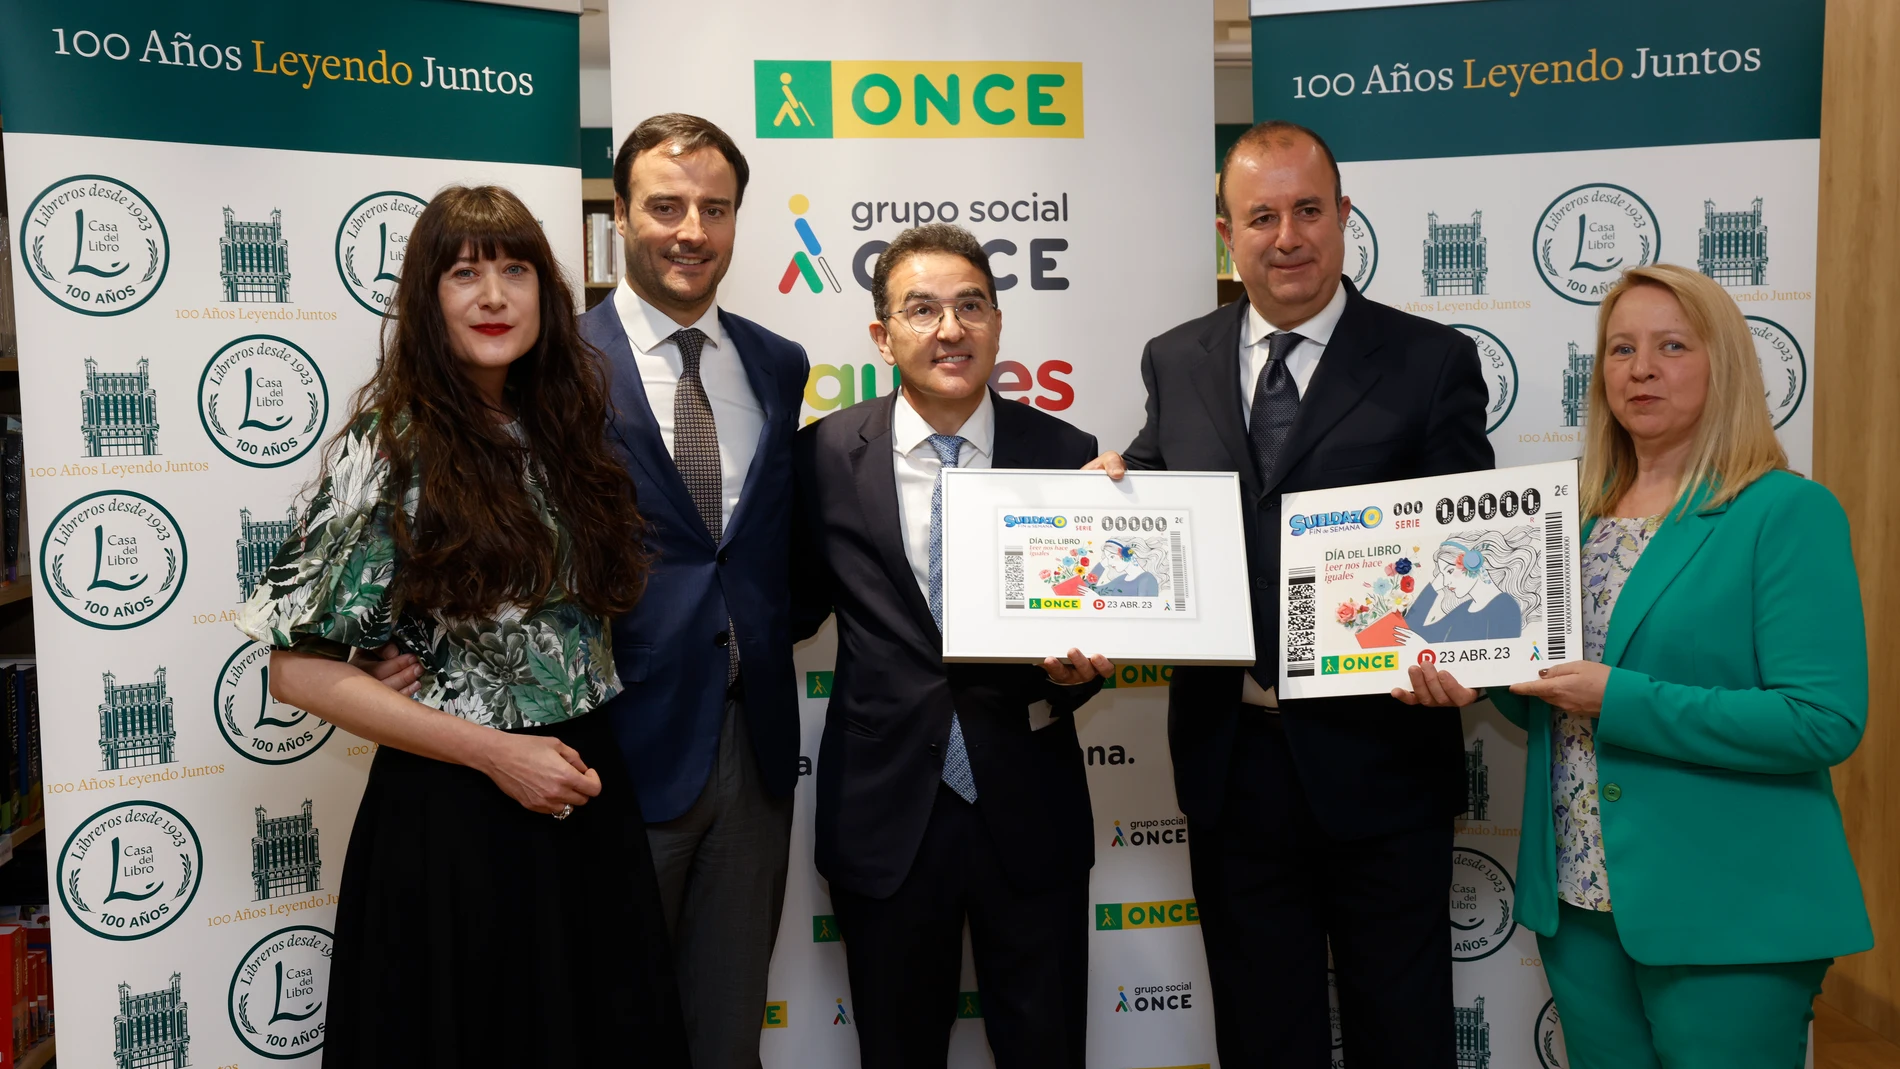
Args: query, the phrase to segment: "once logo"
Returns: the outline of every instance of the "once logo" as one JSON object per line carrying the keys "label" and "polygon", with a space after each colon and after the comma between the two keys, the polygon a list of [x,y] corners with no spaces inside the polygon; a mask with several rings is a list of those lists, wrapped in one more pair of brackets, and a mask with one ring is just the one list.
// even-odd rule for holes
{"label": "once logo", "polygon": [[251,1050],[270,1059],[294,1059],[322,1049],[324,1039],[333,935],[320,927],[301,925],[283,928],[263,938],[241,957],[228,990],[228,1011],[235,1034]]}
{"label": "once logo", "polygon": [[335,726],[307,712],[282,703],[272,697],[269,688],[270,646],[249,640],[238,647],[221,668],[214,688],[213,713],[221,734],[233,749],[251,760],[267,764],[286,764],[300,760],[321,748],[334,732]]}
{"label": "once logo", "polygon": [[328,388],[317,364],[301,347],[281,337],[259,334],[236,339],[219,350],[206,366],[199,385],[198,401],[201,423],[214,444],[231,459],[253,467],[271,468],[291,463],[308,453],[321,438],[328,416]]}
{"label": "once logo", "polygon": [[1758,316],[1747,316],[1749,329],[1755,340],[1755,346],[1761,369],[1769,412],[1775,428],[1781,428],[1795,415],[1805,397],[1808,371],[1804,353],[1791,331],[1774,321]]}
{"label": "once logo", "polygon": [[56,604],[73,619],[101,629],[124,629],[138,626],[159,616],[172,603],[184,581],[188,556],[182,532],[169,512],[152,499],[130,491],[99,491],[71,503],[56,516],[41,539],[40,568]]}
{"label": "once logo", "polygon": [[117,940],[133,940],[156,934],[177,919],[189,906],[202,880],[202,849],[196,831],[177,810],[153,801],[130,801],[110,806],[79,822],[60,853],[54,878],[62,904],[73,921],[97,936]]}
{"label": "once logo", "polygon": [[1555,1007],[1554,998],[1546,1001],[1539,1013],[1534,1028],[1533,1038],[1540,1064],[1545,1069],[1568,1069],[1569,1063],[1558,1013]]}
{"label": "once logo", "polygon": [[1450,896],[1450,923],[1452,931],[1452,955],[1455,961],[1474,961],[1490,956],[1506,944],[1517,927],[1514,915],[1514,885],[1510,876],[1496,860],[1476,850],[1460,847],[1454,849],[1454,874]]}
{"label": "once logo", "polygon": [[1471,338],[1476,346],[1487,388],[1486,433],[1491,433],[1500,427],[1515,406],[1519,390],[1519,374],[1513,356],[1501,340],[1485,329],[1470,324],[1450,324],[1453,328]]}
{"label": "once logo", "polygon": [[126,313],[146,303],[162,284],[169,266],[169,242],[166,229],[155,208],[140,192],[114,178],[98,175],[78,175],[56,182],[41,193],[23,213],[18,244],[29,275],[42,292],[65,307],[84,314],[104,316]]}
{"label": "once logo", "polygon": [[1345,223],[1346,247],[1344,257],[1344,269],[1355,287],[1363,294],[1370,286],[1377,269],[1379,252],[1376,235],[1367,217],[1355,203],[1351,209]]}
{"label": "once logo", "polygon": [[1654,212],[1637,194],[1623,187],[1606,183],[1581,185],[1560,195],[1545,210],[1532,234],[1532,254],[1539,276],[1557,294],[1578,304],[1596,305],[1625,269],[1656,263],[1660,256],[1660,228]]}
{"label": "once logo", "polygon": [[338,272],[347,289],[362,307],[379,316],[387,312],[399,276],[410,231],[427,202],[407,192],[385,191],[370,195],[353,206],[341,221],[335,241],[335,255]]}

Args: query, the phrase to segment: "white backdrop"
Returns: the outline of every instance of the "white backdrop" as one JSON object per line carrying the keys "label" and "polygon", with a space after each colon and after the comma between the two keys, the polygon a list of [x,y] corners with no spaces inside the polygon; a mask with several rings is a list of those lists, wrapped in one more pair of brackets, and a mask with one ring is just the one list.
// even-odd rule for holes
{"label": "white backdrop", "polygon": [[[805,345],[814,366],[805,411],[810,418],[891,390],[892,377],[866,335],[873,304],[853,269],[867,242],[890,239],[909,223],[890,221],[890,201],[907,222],[926,201],[928,222],[953,204],[955,220],[992,247],[1005,325],[996,384],[1006,398],[1027,400],[1097,435],[1104,447],[1123,448],[1140,424],[1143,396],[1137,365],[1145,340],[1212,307],[1215,287],[1207,250],[1213,119],[1207,0],[1158,7],[1135,0],[1066,0],[1028,5],[996,0],[903,15],[870,0],[763,5],[726,0],[701,3],[683,26],[666,4],[618,0],[611,7],[616,144],[646,115],[681,109],[716,121],[739,141],[752,167],[733,268],[721,287],[721,304]],[[1092,898],[1118,916],[1148,916],[1121,905],[1154,902],[1185,921],[1192,896],[1165,740],[1165,695],[1156,666],[1146,666],[1149,684],[1107,691],[1079,714],[1098,831]],[[1212,1020],[1198,927],[1183,922],[1156,932],[1128,923],[1096,931],[1091,946],[1089,1061],[1104,1066],[1179,1066],[1213,1061]],[[854,1013],[825,885],[812,867],[812,780],[799,786],[788,897],[771,977],[764,1046],[767,1067],[856,1065]],[[903,94],[903,111],[886,131],[913,122],[915,61],[953,61],[962,86],[962,128],[978,126],[973,89],[989,72],[1006,71],[1014,85],[987,98],[1018,113],[1011,137],[793,138],[789,123],[771,126],[783,101],[777,75],[792,72],[794,95],[816,119],[810,67],[778,61],[833,61],[835,131],[845,133],[855,61],[889,72]],[[1081,107],[1053,104],[1084,137],[1042,137],[1051,127],[1024,128],[1026,82],[1041,63],[1083,83]],[[970,1017],[953,1032],[952,1066],[990,1065],[980,1018]],[[806,695],[828,678],[832,649],[829,629],[798,652]],[[825,704],[821,695],[803,702],[805,754],[815,761]],[[786,293],[779,287],[799,250],[812,260],[822,294],[795,277]],[[794,227],[801,211],[822,251],[814,255]],[[690,78],[659,54],[693,56]],[[926,73],[941,92],[945,68]],[[966,954],[964,989],[976,987]],[[669,25],[662,44],[646,30]]]}

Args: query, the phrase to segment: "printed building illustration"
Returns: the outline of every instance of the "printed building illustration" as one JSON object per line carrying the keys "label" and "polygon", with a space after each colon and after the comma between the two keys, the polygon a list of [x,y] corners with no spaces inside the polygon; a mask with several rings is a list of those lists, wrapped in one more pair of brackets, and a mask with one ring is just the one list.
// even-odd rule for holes
{"label": "printed building illustration", "polygon": [[166,668],[157,668],[153,682],[117,684],[113,672],[103,673],[105,699],[98,707],[100,730],[99,740],[104,771],[173,763],[176,738],[173,701],[166,692]]}
{"label": "printed building illustration", "polygon": [[1571,341],[1568,345],[1568,355],[1563,377],[1562,402],[1566,427],[1583,427],[1587,421],[1590,379],[1594,354],[1580,352],[1578,344]]}
{"label": "printed building illustration", "polygon": [[1428,213],[1428,233],[1423,243],[1425,296],[1481,295],[1486,292],[1485,281],[1488,270],[1486,258],[1487,243],[1482,234],[1481,211],[1473,211],[1470,223],[1440,223],[1436,212]]}
{"label": "printed building illustration", "polygon": [[1484,1017],[1484,997],[1478,996],[1473,1007],[1454,1006],[1457,1061],[1458,1069],[1489,1069],[1491,1054],[1489,1026]]}
{"label": "printed building illustration", "polygon": [[156,412],[155,392],[150,384],[149,359],[141,358],[134,373],[100,373],[95,358],[88,357],[84,362],[86,381],[82,394],[82,431],[85,441],[85,455],[89,457],[155,455],[159,428]]}
{"label": "printed building illustration", "polygon": [[282,235],[281,210],[273,210],[268,223],[235,221],[233,210],[226,206],[223,210],[224,234],[220,241],[220,265],[224,302],[260,303],[287,303],[289,277],[287,242]]}
{"label": "printed building illustration", "polygon": [[1699,233],[1698,270],[1724,286],[1763,285],[1768,261],[1762,198],[1756,197],[1748,211],[1718,212],[1713,200],[1705,200],[1705,222]]}
{"label": "printed building illustration", "polygon": [[1474,740],[1465,757],[1467,806],[1464,817],[1474,820],[1486,820],[1488,810],[1488,768],[1483,755],[1483,740]]}
{"label": "printed building illustration", "polygon": [[253,864],[252,873],[257,900],[314,892],[320,888],[320,861],[318,831],[313,822],[311,801],[307,799],[297,815],[269,818],[263,806],[255,807],[257,832],[252,841]]}
{"label": "printed building illustration", "polygon": [[297,519],[296,510],[288,509],[284,520],[254,521],[250,509],[240,509],[240,532],[236,543],[241,601],[248,601],[272,560],[295,530]]}
{"label": "printed building illustration", "polygon": [[180,973],[172,973],[168,989],[134,995],[126,982],[118,985],[120,1009],[114,1020],[114,1058],[117,1069],[184,1069],[188,1064],[189,1031],[187,1020],[187,1005],[182,999]]}

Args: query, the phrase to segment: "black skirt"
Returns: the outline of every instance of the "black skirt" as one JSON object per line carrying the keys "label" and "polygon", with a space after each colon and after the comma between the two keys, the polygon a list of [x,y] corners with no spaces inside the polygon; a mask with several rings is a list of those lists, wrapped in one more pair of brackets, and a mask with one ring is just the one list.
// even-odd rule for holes
{"label": "black skirt", "polygon": [[689,1060],[654,871],[638,801],[606,716],[596,714],[520,733],[558,737],[599,774],[602,792],[563,822],[523,808],[480,772],[384,746],[375,755],[341,875],[323,1062],[330,1069],[507,1066],[512,1068],[596,1066],[686,1067]]}

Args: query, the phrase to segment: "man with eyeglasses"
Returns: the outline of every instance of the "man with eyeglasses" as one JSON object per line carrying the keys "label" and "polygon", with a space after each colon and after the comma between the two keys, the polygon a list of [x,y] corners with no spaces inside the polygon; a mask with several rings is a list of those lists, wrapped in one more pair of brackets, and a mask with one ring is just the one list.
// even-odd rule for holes
{"label": "man with eyeglasses", "polygon": [[1002,328],[988,256],[971,233],[940,223],[905,231],[880,255],[874,271],[872,339],[901,378],[894,395],[838,411],[799,432],[794,449],[798,510],[794,523],[794,634],[809,635],[834,611],[839,619],[836,673],[817,766],[816,861],[829,886],[845,947],[863,1067],[897,1069],[944,1064],[957,1011],[963,927],[969,924],[987,1034],[998,1069],[1084,1066],[1093,820],[1073,712],[1098,691],[1113,665],[1075,649],[1037,664],[944,664],[941,653],[942,561],[941,471],[946,467],[1077,468],[1098,454],[1095,438],[1027,405],[1003,403],[989,388]]}

